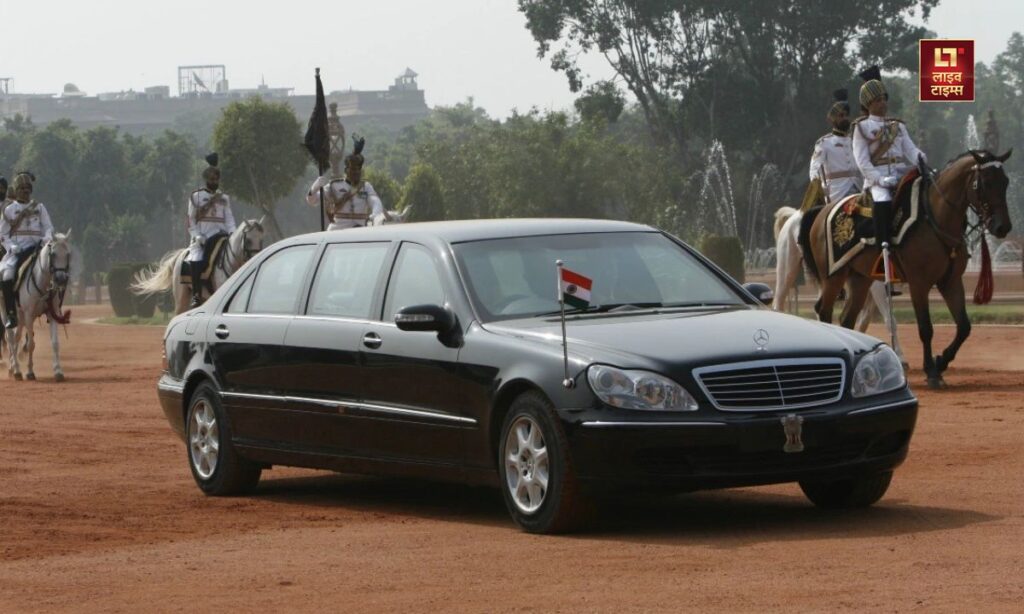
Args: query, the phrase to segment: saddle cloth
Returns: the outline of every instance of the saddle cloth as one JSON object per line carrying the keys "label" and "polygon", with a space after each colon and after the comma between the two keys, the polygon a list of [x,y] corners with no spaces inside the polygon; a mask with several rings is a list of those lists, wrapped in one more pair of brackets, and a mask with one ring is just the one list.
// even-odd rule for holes
{"label": "saddle cloth", "polygon": [[[202,265],[203,264],[201,280],[208,283],[215,265],[222,255],[224,246],[226,246],[229,235],[223,233],[212,236],[204,245]],[[191,285],[191,270],[188,261],[182,261],[181,268],[181,283],[184,285]]]}
{"label": "saddle cloth", "polygon": [[[856,194],[844,199],[829,211],[826,223],[826,232],[828,248],[829,276],[834,274],[866,248],[874,246],[876,242],[874,236],[874,225],[871,215],[871,208],[861,204],[862,195]],[[893,234],[892,245],[899,246],[910,228],[917,222],[921,205],[920,200],[926,196],[926,190],[920,190],[922,181],[915,169],[903,179],[894,199],[895,204],[891,226]]]}

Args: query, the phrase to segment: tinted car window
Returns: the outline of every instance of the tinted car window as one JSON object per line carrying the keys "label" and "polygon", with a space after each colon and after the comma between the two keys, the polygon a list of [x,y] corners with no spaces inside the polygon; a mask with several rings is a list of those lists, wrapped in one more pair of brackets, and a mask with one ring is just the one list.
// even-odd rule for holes
{"label": "tinted car window", "polygon": [[555,260],[563,260],[566,268],[593,279],[591,305],[679,306],[689,304],[743,304],[744,300],[707,267],[666,236],[651,231],[538,236],[469,242],[454,245],[456,256],[468,279],[469,290],[481,316],[491,320],[533,316],[559,310]]}
{"label": "tinted car window", "polygon": [[421,246],[407,243],[402,246],[389,285],[385,306],[384,321],[392,321],[395,312],[404,307],[423,304],[443,305],[445,301],[445,294],[439,273],[429,251]]}
{"label": "tinted car window", "polygon": [[275,314],[287,314],[294,313],[307,269],[315,247],[311,245],[288,247],[274,254],[261,264],[257,273],[248,308],[248,313]]}
{"label": "tinted car window", "polygon": [[227,309],[227,313],[245,313],[254,281],[256,275],[250,275],[248,278],[234,294]]}
{"label": "tinted car window", "polygon": [[354,243],[329,245],[325,251],[316,274],[308,310],[309,315],[363,318],[369,318],[374,289],[388,248],[388,243]]}

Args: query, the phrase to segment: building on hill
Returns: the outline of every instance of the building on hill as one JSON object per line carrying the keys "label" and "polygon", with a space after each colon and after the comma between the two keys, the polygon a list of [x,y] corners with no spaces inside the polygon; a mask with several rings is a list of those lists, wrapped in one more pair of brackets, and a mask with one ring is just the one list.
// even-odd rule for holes
{"label": "building on hill", "polygon": [[[294,95],[291,87],[269,87],[264,82],[255,88],[231,89],[227,79],[225,66],[221,65],[179,66],[178,73],[178,96],[171,96],[170,86],[160,85],[146,88],[141,92],[132,90],[88,95],[72,83],[66,84],[61,94],[25,94],[9,93],[9,80],[5,80],[0,90],[0,118],[11,118],[19,114],[42,126],[66,117],[79,128],[86,129],[100,126],[117,127],[130,134],[153,134],[172,128],[179,117],[216,112],[234,101],[256,95],[269,101],[289,103],[302,123],[309,117],[315,102],[314,95]],[[375,91],[343,90],[330,92],[327,96],[328,103],[337,103],[338,114],[347,125],[375,124],[387,129],[397,130],[417,122],[429,113],[424,93],[417,85],[415,72],[407,68],[387,90]]]}

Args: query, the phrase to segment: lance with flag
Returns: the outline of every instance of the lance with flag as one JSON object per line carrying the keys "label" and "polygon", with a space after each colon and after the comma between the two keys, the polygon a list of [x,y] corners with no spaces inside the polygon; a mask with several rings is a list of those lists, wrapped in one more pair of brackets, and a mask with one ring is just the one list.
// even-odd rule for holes
{"label": "lance with flag", "polygon": [[[318,174],[322,177],[330,165],[330,139],[327,110],[323,87],[320,76],[320,69],[316,67],[316,96],[315,105],[310,118],[304,140],[304,146],[318,166]],[[320,220],[321,232],[325,227],[324,194],[322,186],[319,191],[320,207]]]}
{"label": "lance with flag", "polygon": [[575,384],[569,373],[565,311],[566,304],[578,309],[586,309],[589,305],[591,296],[592,280],[580,274],[564,268],[563,260],[557,260],[556,265],[558,281],[558,298],[560,307],[564,371],[563,385],[567,388],[573,388]]}

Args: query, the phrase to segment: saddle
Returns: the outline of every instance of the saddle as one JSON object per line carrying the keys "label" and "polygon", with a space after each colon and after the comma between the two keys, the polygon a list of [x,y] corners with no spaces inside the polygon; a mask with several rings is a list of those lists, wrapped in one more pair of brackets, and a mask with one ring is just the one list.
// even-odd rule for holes
{"label": "saddle", "polygon": [[[866,248],[875,246],[874,223],[872,218],[873,206],[869,192],[852,195],[842,200],[829,211],[826,226],[828,247],[829,275],[833,274]],[[893,201],[893,217],[891,227],[893,232],[892,245],[897,246],[901,243],[907,232],[918,220],[922,199],[927,197],[927,190],[921,190],[922,183],[918,169],[914,168],[901,179],[896,189]],[[880,269],[876,273],[881,277]]]}
{"label": "saddle", "polygon": [[[225,233],[220,233],[209,238],[205,243],[203,247],[202,268],[201,280],[209,287],[209,281],[216,263],[223,257],[224,249],[230,236]],[[191,270],[188,261],[183,260],[181,264],[181,283],[184,285],[191,285]]]}
{"label": "saddle", "polygon": [[31,270],[39,256],[41,249],[41,244],[17,255],[16,265],[15,292],[19,292],[25,281],[29,276]]}

